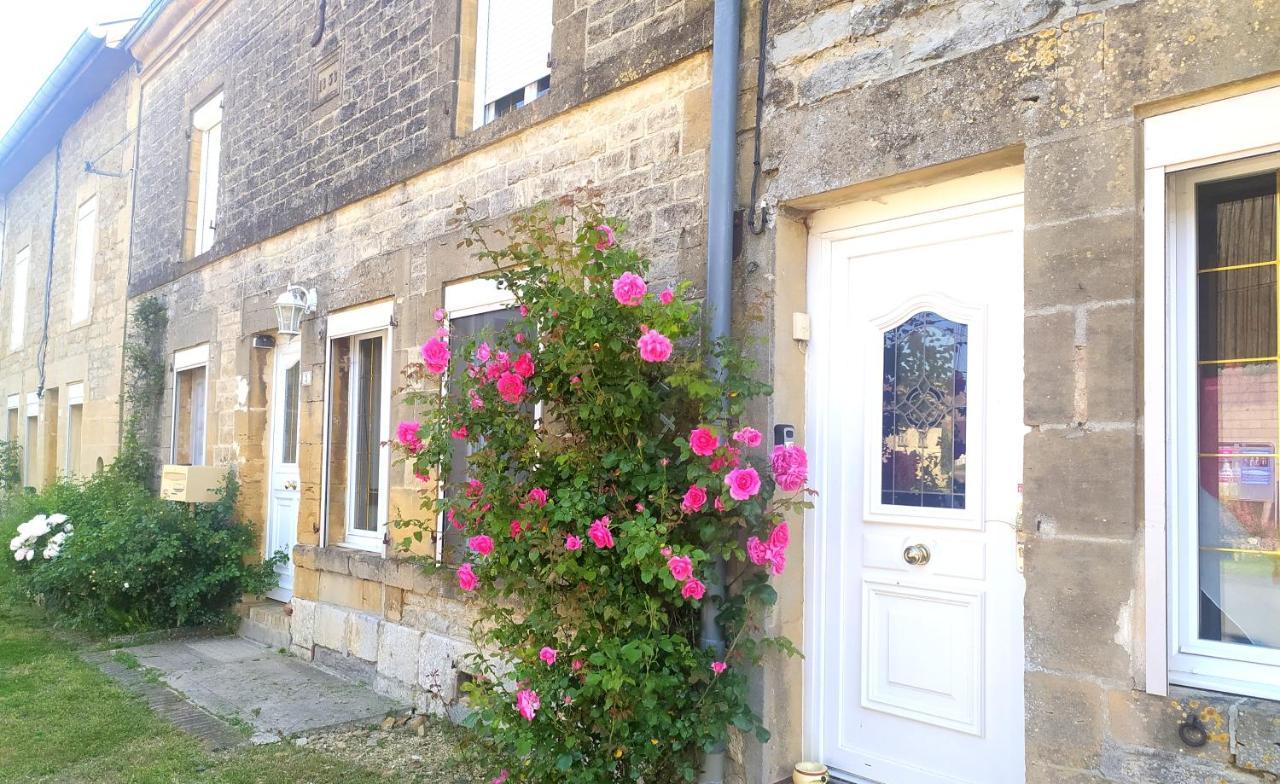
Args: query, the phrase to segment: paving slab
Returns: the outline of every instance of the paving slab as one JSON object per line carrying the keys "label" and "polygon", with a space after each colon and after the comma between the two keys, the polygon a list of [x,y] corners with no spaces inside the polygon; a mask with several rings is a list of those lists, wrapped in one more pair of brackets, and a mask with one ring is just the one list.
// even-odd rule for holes
{"label": "paving slab", "polygon": [[377,718],[409,707],[376,693],[365,686],[333,675],[292,657],[240,637],[223,637],[207,639],[160,642],[126,649],[143,666],[155,671],[163,682],[212,715],[241,720],[252,728],[255,739],[285,736],[346,723]]}

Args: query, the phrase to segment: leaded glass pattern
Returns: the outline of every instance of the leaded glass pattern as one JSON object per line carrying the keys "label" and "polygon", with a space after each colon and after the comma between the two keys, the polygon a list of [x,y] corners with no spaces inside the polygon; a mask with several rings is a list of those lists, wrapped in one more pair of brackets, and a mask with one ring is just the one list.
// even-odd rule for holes
{"label": "leaded glass pattern", "polygon": [[899,326],[884,332],[883,396],[882,401],[882,503],[900,506],[965,509],[966,422],[968,355],[968,326],[927,311],[916,314]]}

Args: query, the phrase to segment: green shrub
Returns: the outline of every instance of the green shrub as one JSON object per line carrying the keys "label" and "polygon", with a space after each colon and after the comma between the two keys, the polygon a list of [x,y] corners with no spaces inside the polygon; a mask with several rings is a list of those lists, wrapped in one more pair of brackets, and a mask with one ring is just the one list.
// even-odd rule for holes
{"label": "green shrub", "polygon": [[245,594],[261,594],[275,585],[274,566],[282,556],[257,563],[254,530],[236,519],[233,507],[238,486],[230,476],[219,502],[189,505],[159,500],[133,478],[113,467],[84,480],[63,479],[39,493],[13,497],[6,505],[0,532],[7,541],[22,523],[39,514],[65,514],[74,526],[74,533],[67,537],[56,557],[47,560],[39,552],[33,560],[14,564],[20,588],[76,625],[113,633],[221,622],[228,619],[231,608]]}
{"label": "green shrub", "polygon": [[0,440],[0,495],[7,497],[22,490],[22,448],[19,442],[15,440]]}

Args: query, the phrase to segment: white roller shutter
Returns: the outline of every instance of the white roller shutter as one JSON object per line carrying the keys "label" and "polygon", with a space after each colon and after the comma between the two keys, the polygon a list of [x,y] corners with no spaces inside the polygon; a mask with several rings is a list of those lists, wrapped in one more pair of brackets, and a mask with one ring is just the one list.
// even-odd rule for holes
{"label": "white roller shutter", "polygon": [[482,105],[486,105],[508,94],[539,80],[550,73],[549,60],[552,35],[552,0],[481,0],[477,59],[478,81],[482,88]]}

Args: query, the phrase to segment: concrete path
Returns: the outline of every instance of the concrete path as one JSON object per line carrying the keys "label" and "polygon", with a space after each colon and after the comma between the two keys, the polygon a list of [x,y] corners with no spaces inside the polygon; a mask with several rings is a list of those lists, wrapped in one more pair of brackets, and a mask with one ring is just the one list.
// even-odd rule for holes
{"label": "concrete path", "polygon": [[237,636],[157,643],[126,649],[140,664],[155,671],[164,682],[200,708],[216,716],[243,722],[253,728],[255,742],[266,742],[297,733],[355,721],[378,718],[406,707],[357,684],[319,669],[297,659]]}

